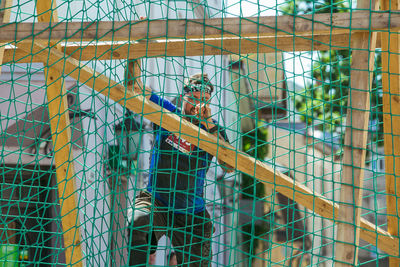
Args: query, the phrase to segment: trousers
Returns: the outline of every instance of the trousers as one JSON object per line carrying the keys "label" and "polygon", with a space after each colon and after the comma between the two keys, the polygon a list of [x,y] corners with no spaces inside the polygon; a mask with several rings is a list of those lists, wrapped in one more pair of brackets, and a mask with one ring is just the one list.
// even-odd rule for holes
{"label": "trousers", "polygon": [[128,232],[130,243],[129,252],[129,266],[147,266],[149,255],[154,253],[157,248],[158,240],[165,235],[169,237],[174,248],[179,266],[209,266],[211,259],[211,239],[213,231],[212,222],[209,213],[205,210],[202,212],[194,214],[177,214],[169,207],[167,207],[147,191],[143,191],[136,197],[134,208],[128,212],[129,231]]}

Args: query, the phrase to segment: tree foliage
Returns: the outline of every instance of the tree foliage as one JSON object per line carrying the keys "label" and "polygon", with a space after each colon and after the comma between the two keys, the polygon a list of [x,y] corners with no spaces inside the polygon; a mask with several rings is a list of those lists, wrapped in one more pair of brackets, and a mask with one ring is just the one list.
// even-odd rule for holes
{"label": "tree foliage", "polygon": [[[256,158],[257,159],[264,160],[268,153],[268,145],[267,141],[268,135],[268,131],[264,125],[264,121],[260,121],[257,128],[252,131],[243,134],[242,141],[243,139],[243,150],[248,154]],[[242,190],[243,198],[251,199],[255,197],[260,198],[264,197],[264,184],[260,182],[252,176],[245,174],[243,174],[241,186],[242,186]]]}
{"label": "tree foliage", "polygon": [[[246,133],[243,133],[242,139],[243,143],[243,150],[250,155],[260,160],[264,160],[268,153],[268,146],[267,139],[269,134],[264,121],[260,121],[255,129]],[[265,239],[265,237],[269,231],[269,227],[268,223],[258,224],[251,223],[242,226],[243,235],[242,233],[244,251],[248,254],[250,263],[256,257],[256,248],[258,247],[260,240]],[[264,183],[249,175],[243,173],[241,185],[242,199],[251,199],[255,202],[265,197]]]}
{"label": "tree foliage", "polygon": [[317,1],[311,0],[292,0],[281,6],[281,10],[284,14],[297,15],[307,14],[314,13],[334,13],[349,12],[349,1],[337,1],[315,0]]}
{"label": "tree foliage", "polygon": [[[346,115],[347,109],[351,75],[351,54],[352,50],[331,50],[327,51],[319,51],[317,55],[318,59],[313,62],[312,67],[312,83],[306,85],[303,91],[296,93],[295,102],[296,109],[301,115],[301,119],[309,125],[313,125],[324,131],[341,132],[341,127],[343,123],[343,119]],[[298,1],[293,1],[282,6],[281,11],[286,14],[298,15],[312,13],[334,13],[349,12],[351,9],[351,2],[345,1],[330,1],[324,0],[320,1],[300,0]],[[375,70],[371,94],[371,120],[375,122],[382,122],[382,105],[381,76],[380,72],[381,60],[380,52],[377,51],[375,59]],[[378,123],[378,137],[382,132],[382,123]]]}

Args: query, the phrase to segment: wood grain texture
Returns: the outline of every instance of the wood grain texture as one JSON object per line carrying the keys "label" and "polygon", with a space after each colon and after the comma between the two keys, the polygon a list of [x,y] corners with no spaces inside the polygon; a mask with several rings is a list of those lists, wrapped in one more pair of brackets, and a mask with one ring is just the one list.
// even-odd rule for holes
{"label": "wood grain texture", "polygon": [[[107,77],[98,73],[86,66],[80,65],[79,61],[72,58],[65,58],[63,53],[39,44],[35,43],[32,48],[36,58],[41,60],[48,59],[50,64],[55,68],[65,73],[113,100],[125,106],[129,109],[144,116],[148,119],[166,129],[178,135],[182,135],[185,139],[213,155],[240,171],[256,177],[256,178],[293,200],[322,216],[329,219],[337,221],[339,209],[338,205],[334,204],[329,200],[310,189],[277,171],[264,163],[252,157],[241,151],[236,150],[234,147],[192,124],[173,113],[168,112],[157,105],[146,100],[143,95],[139,95],[133,91],[125,89],[123,85],[119,84]],[[399,240],[393,237],[382,229],[377,227],[364,219],[361,219],[361,238],[386,252],[391,255],[399,255]],[[32,45],[25,45],[29,48],[23,48],[28,50]]]}
{"label": "wood grain texture", "polygon": [[[388,232],[397,237],[399,236],[400,192],[400,101],[400,46],[399,31],[393,34],[382,33],[382,76],[383,98],[383,115],[384,137],[385,171],[387,202],[387,212]],[[382,0],[382,10],[397,9],[400,7],[400,0]],[[400,258],[390,257],[389,264],[391,267],[400,266]]]}
{"label": "wood grain texture", "polygon": [[[12,0],[0,0],[0,22],[3,23],[8,23],[10,19],[11,12]],[[2,69],[1,67],[4,61],[5,48],[6,47],[2,45],[4,44],[0,44],[0,75]]]}
{"label": "wood grain texture", "polygon": [[285,36],[310,37],[318,35],[352,34],[358,32],[366,32],[384,30],[395,30],[400,29],[400,13],[396,11],[381,13],[371,13],[367,11],[357,11],[350,13],[318,14],[295,16],[290,15],[261,17],[193,19],[163,20],[114,21],[73,22],[47,23],[43,22],[33,23],[0,23],[1,32],[0,42],[7,43],[13,43],[24,41],[67,41],[71,42],[120,41],[166,40],[171,41],[178,38],[190,41],[196,41],[209,38],[221,38],[238,37],[243,38],[258,37],[272,37]]}
{"label": "wood grain texture", "polygon": [[[66,91],[64,85],[63,76],[63,72],[51,66],[47,60],[42,59],[44,66],[45,79],[50,125],[54,151],[54,158],[59,200],[61,212],[61,218],[63,233],[64,249],[67,266],[82,266],[82,255],[80,241],[79,219],[77,202],[76,198],[74,161],[72,152],[71,133]],[[36,8],[38,15],[38,21],[43,22],[58,22],[58,17],[56,7],[56,0],[36,0]],[[62,46],[52,43],[49,45],[56,45],[56,49],[60,50]]]}
{"label": "wood grain texture", "polygon": [[[257,53],[267,53],[283,51],[287,52],[296,51],[307,51],[340,50],[349,49],[350,42],[348,34],[338,34],[334,35],[318,35],[306,37],[288,36],[271,37],[249,38],[221,38],[205,39],[197,41],[193,41],[181,39],[172,40],[167,42],[157,41],[141,43],[140,42],[107,44],[103,41],[96,44],[77,44],[67,43],[67,45],[62,47],[62,51],[74,58],[82,61],[97,60],[102,60],[135,59],[145,57],[163,57],[172,56],[176,57],[185,56],[193,56],[216,55]],[[4,64],[13,62],[20,63],[26,63],[31,62],[32,58],[21,49],[7,48],[5,51],[4,60]]]}
{"label": "wood grain texture", "polygon": [[[341,181],[339,218],[335,252],[335,258],[336,266],[354,266],[358,264],[358,252],[360,233],[361,212],[362,206],[362,192],[364,177],[364,172],[368,135],[368,131],[370,108],[370,92],[372,85],[372,81],[375,58],[375,53],[377,33],[357,33],[352,36],[353,40],[352,46],[358,48],[352,52],[351,74],[350,72],[351,82],[349,93],[347,114],[346,118],[347,124],[345,134],[345,139],[342,174]],[[375,1],[365,0],[358,1],[357,8],[370,9],[371,7],[376,10]]]}

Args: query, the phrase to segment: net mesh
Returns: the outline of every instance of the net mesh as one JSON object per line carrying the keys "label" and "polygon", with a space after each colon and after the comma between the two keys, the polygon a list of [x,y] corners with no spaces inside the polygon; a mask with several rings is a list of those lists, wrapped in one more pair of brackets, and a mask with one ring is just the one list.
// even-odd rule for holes
{"label": "net mesh", "polygon": [[[177,265],[204,266],[329,266],[340,261],[362,266],[398,265],[399,249],[398,224],[399,130],[399,69],[398,32],[387,28],[388,20],[397,26],[398,17],[396,1],[382,1],[379,12],[370,1],[260,1],[243,0],[143,1],[42,1],[0,0],[0,116],[1,120],[0,151],[0,266],[84,265],[89,266]],[[214,91],[208,96],[184,91],[185,80],[196,73],[207,74]],[[373,34],[378,31],[381,36],[377,44]],[[351,258],[343,257],[350,250]]]}

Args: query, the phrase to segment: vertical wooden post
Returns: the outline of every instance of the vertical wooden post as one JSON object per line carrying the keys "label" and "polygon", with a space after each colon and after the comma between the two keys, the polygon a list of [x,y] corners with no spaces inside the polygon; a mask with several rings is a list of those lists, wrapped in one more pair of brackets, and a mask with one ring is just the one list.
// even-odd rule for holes
{"label": "vertical wooden post", "polygon": [[[385,169],[386,177],[387,209],[388,232],[394,236],[399,237],[400,191],[400,101],[400,53],[400,47],[399,32],[382,32],[382,74],[383,96],[383,113],[384,135]],[[400,7],[400,0],[382,0],[382,10],[398,10]],[[392,257],[389,260],[390,266],[400,266],[400,259]]]}
{"label": "vertical wooden post", "polygon": [[[8,223],[8,225],[2,223],[1,225],[0,223],[0,229],[2,229],[4,233],[0,233],[0,237],[2,237],[0,240],[0,244],[13,243],[15,243],[15,237],[11,238],[8,238],[8,236],[13,234],[13,230],[7,230],[7,228],[10,229],[15,229],[15,223]],[[5,23],[9,22],[11,13],[12,0],[0,0],[0,22]],[[1,48],[0,46],[0,76],[1,74],[3,59],[5,48],[3,45]]]}
{"label": "vertical wooden post", "polygon": [[[358,261],[358,247],[359,243],[362,200],[362,190],[364,175],[364,171],[368,133],[370,101],[370,90],[372,83],[372,72],[374,65],[374,61],[376,41],[376,33],[357,33],[352,35],[352,47],[359,50],[352,51],[351,77],[351,87],[349,92],[347,116],[346,118],[347,124],[345,135],[345,141],[341,187],[340,206],[337,218],[339,218],[337,233],[337,243],[335,251],[335,256],[336,266],[355,266]],[[375,1],[366,0],[358,1],[358,8],[369,9],[375,8]]]}
{"label": "vertical wooden post", "polygon": [[[64,243],[66,262],[67,266],[82,266],[82,253],[79,239],[80,235],[79,226],[80,223],[76,198],[75,179],[71,141],[71,134],[67,99],[67,95],[64,87],[63,74],[59,71],[53,68],[44,61],[48,105],[50,125],[53,143],[55,164],[59,198],[61,210],[61,215]],[[37,0],[36,7],[39,22],[58,22],[58,17],[56,7],[56,0]],[[61,50],[61,46],[57,45],[57,49]],[[55,45],[50,43],[48,45]]]}
{"label": "vertical wooden post", "polygon": [[[10,21],[11,9],[12,4],[12,0],[0,0],[0,22],[4,23],[8,23]],[[2,46],[0,48],[0,74],[1,74],[3,59],[5,48],[6,47]]]}
{"label": "vertical wooden post", "polygon": [[[129,59],[125,70],[125,85],[128,89],[133,90],[138,87],[138,88],[142,88],[143,84],[140,78],[141,74],[141,61],[136,59]],[[139,92],[140,94],[140,89]]]}

